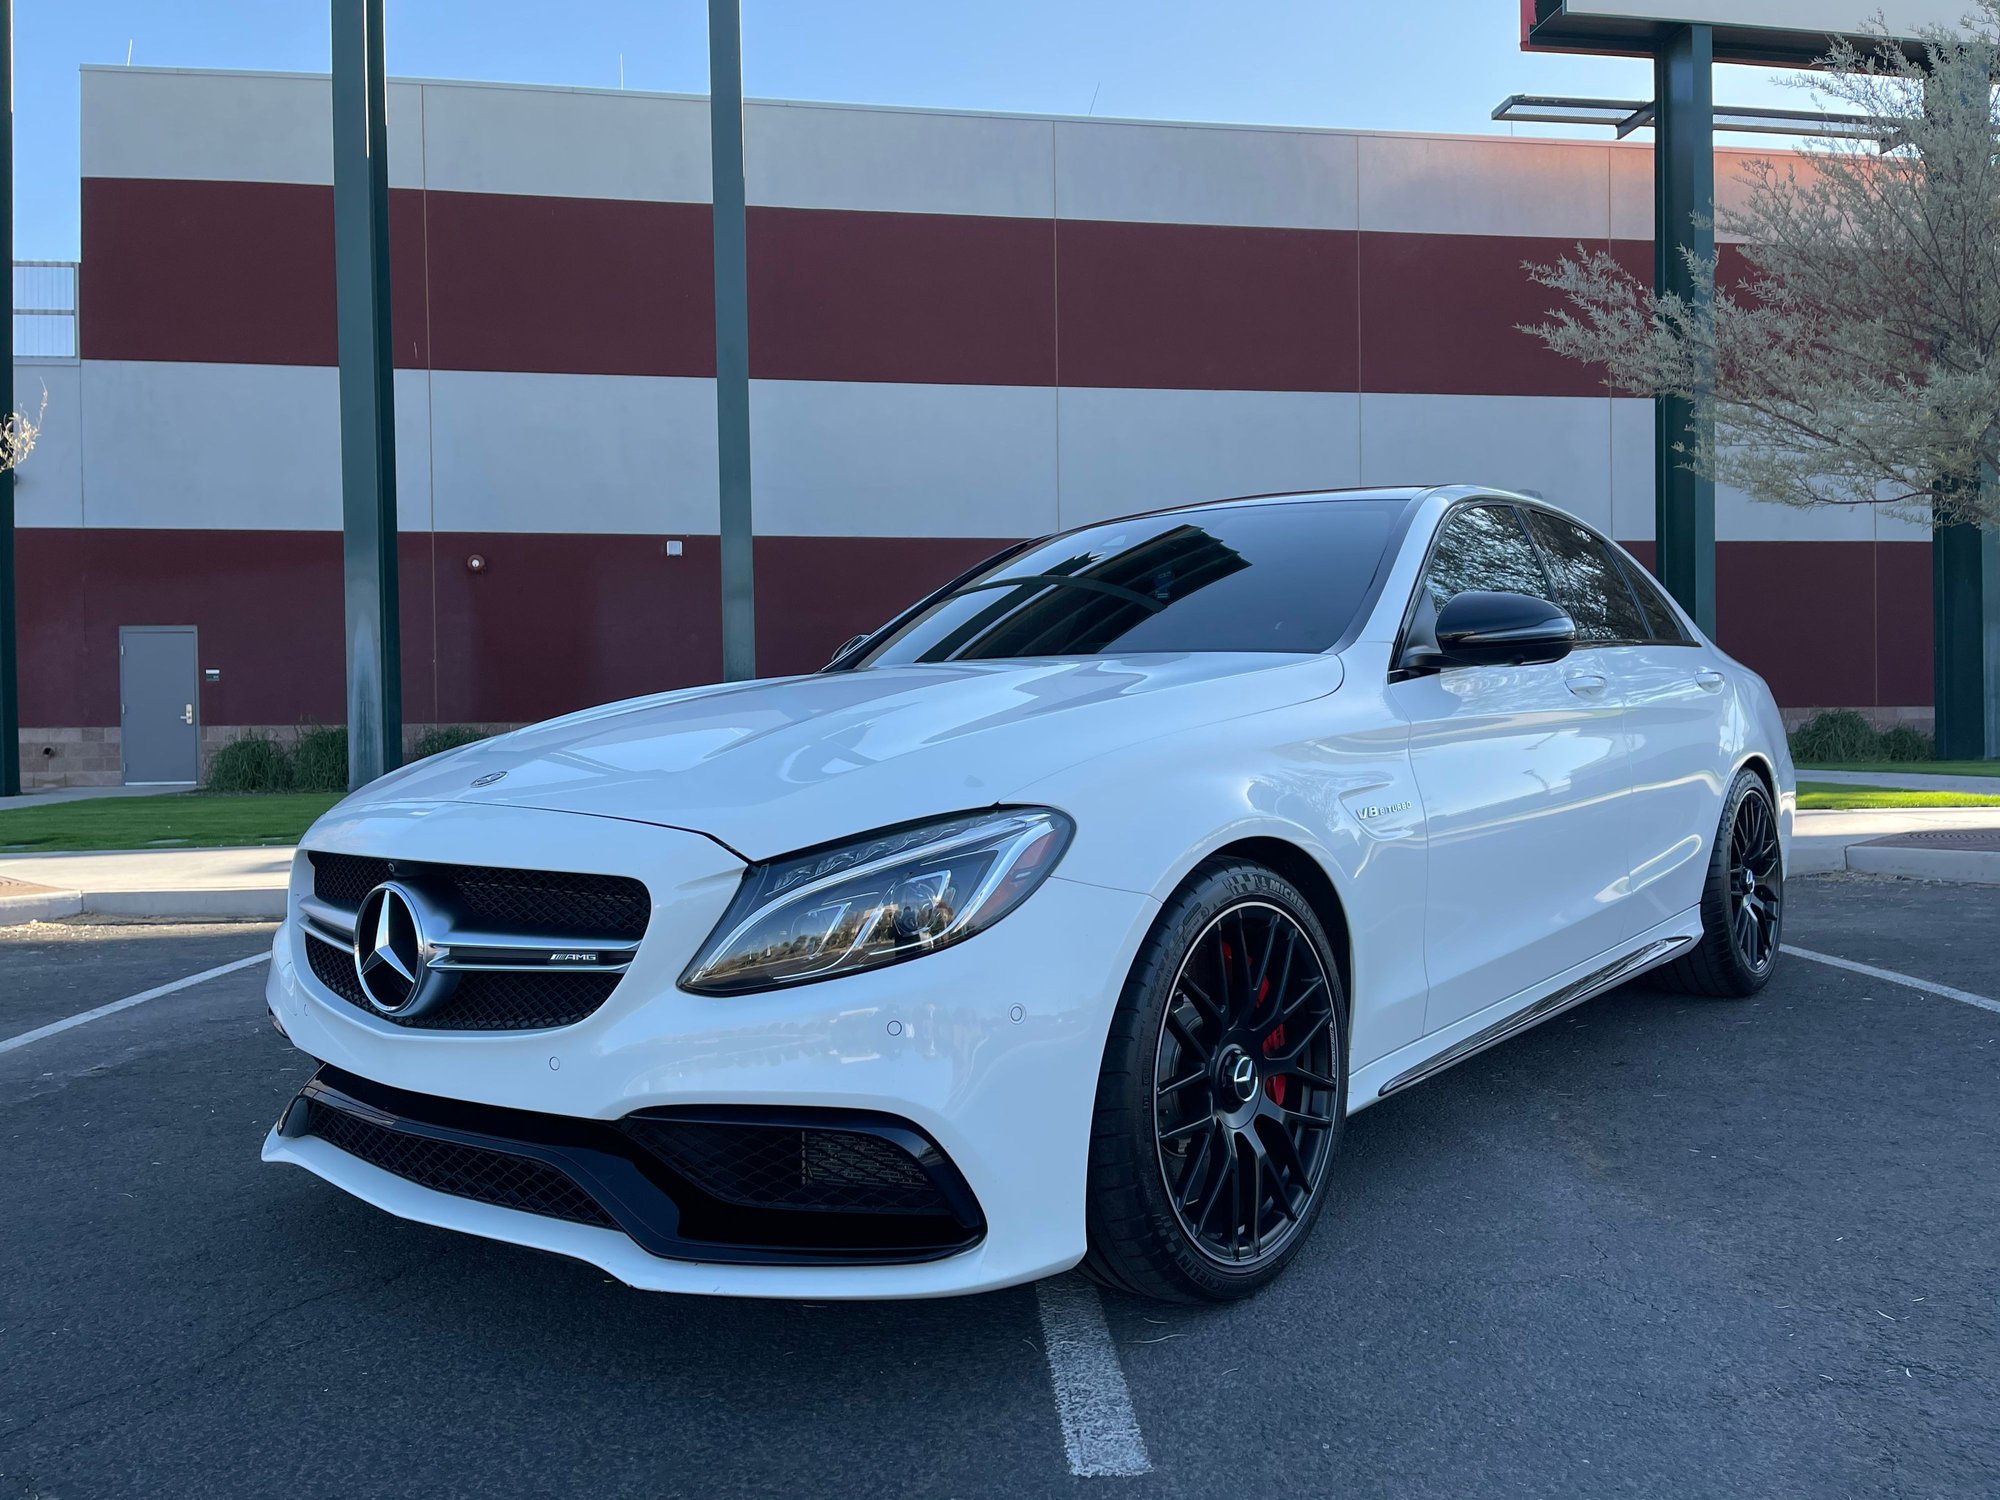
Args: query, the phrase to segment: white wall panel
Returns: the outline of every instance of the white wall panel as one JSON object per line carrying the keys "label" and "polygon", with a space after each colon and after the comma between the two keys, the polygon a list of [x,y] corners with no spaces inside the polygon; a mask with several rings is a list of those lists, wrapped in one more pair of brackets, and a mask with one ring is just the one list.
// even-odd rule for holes
{"label": "white wall panel", "polygon": [[1363,394],[1361,400],[1361,484],[1483,484],[1517,491],[1531,490],[1602,529],[1612,526],[1609,399],[1590,397],[1517,397]]}
{"label": "white wall panel", "polygon": [[1067,388],[1061,391],[1061,526],[1067,527],[1166,506],[1255,493],[1354,486],[1360,482],[1357,452],[1358,396],[1346,393],[1315,393]]}
{"label": "white wall panel", "polygon": [[337,378],[333,368],[92,360],[83,364],[82,384],[88,434],[83,459],[85,524],[94,527],[268,529],[336,529],[340,526]]}
{"label": "white wall panel", "polygon": [[1358,224],[1357,139],[1353,134],[1134,123],[1061,121],[1055,125],[1055,212],[1065,218],[1125,221],[1348,229]]}
{"label": "white wall panel", "polygon": [[1056,393],[1053,388],[758,381],[752,383],[752,436],[757,530],[770,534],[1009,537],[1037,535],[1057,528]]}
{"label": "white wall panel", "polygon": [[1612,532],[1617,541],[1654,541],[1656,528],[1654,462],[1655,403],[1647,399],[1617,398],[1610,401],[1612,512]]}
{"label": "white wall panel", "polygon": [[[81,70],[82,118],[80,169],[82,176],[332,184],[331,91],[327,75],[240,73],[87,66]],[[416,186],[422,184],[421,102],[417,85],[392,81],[387,94],[391,186]]]}
{"label": "white wall panel", "polygon": [[631,200],[705,202],[710,196],[710,148],[706,100],[631,92],[427,82],[423,85],[428,186],[439,190]]}
{"label": "white wall panel", "polygon": [[431,377],[435,525],[441,531],[568,532],[599,534],[685,534],[717,531],[717,481],[714,384],[695,378],[437,371]]}
{"label": "white wall panel", "polygon": [[746,186],[750,203],[773,206],[974,215],[1047,217],[1053,214],[1053,123],[1047,119],[759,102],[745,108]]}
{"label": "white wall panel", "polygon": [[1359,212],[1361,229],[1387,232],[1604,238],[1610,231],[1609,147],[1593,142],[1561,143],[1496,137],[1490,141],[1451,137],[1364,135],[1359,138]]}
{"label": "white wall panel", "polygon": [[15,472],[15,522],[22,527],[77,527],[83,523],[82,484],[83,406],[80,365],[15,361],[14,386],[16,408],[32,420],[40,413],[41,428],[33,451]]}
{"label": "white wall panel", "polygon": [[[1608,149],[1611,201],[1611,233],[1615,238],[1646,240],[1653,237],[1654,201],[1653,154],[1648,147],[1638,144],[1621,144]],[[1719,211],[1724,214],[1744,203],[1751,178],[1751,164],[1759,160],[1774,159],[1796,168],[1800,159],[1794,154],[1773,151],[1725,150],[1716,152],[1717,201]],[[1719,225],[1716,237],[1723,243],[1741,243],[1744,236]]]}

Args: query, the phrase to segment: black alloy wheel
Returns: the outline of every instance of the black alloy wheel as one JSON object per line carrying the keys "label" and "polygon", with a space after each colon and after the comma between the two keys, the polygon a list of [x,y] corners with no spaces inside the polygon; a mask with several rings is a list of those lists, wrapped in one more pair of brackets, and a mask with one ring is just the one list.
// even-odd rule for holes
{"label": "black alloy wheel", "polygon": [[1166,905],[1133,966],[1107,1042],[1092,1132],[1086,1270],[1112,1286],[1165,1300],[1217,1301],[1246,1296],[1272,1279],[1296,1253],[1322,1203],[1346,1108],[1346,1001],[1327,934],[1310,903],[1274,870],[1245,862],[1217,860],[1201,865]]}
{"label": "black alloy wheel", "polygon": [[1758,974],[1768,972],[1776,953],[1783,898],[1780,851],[1775,818],[1769,800],[1760,789],[1739,801],[1730,835],[1729,872],[1730,934],[1735,953],[1747,969]]}
{"label": "black alloy wheel", "polygon": [[1690,993],[1718,998],[1744,998],[1757,992],[1772,977],[1781,951],[1784,908],[1784,875],[1776,809],[1769,786],[1756,771],[1740,771],[1724,799],[1700,902],[1702,935],[1691,949],[1660,972],[1663,983]]}
{"label": "black alloy wheel", "polygon": [[1298,1228],[1325,1172],[1339,1087],[1333,1075],[1334,988],[1310,940],[1290,914],[1266,902],[1243,902],[1212,920],[1182,963],[1172,999],[1164,1012],[1154,1068],[1155,1136],[1161,1173],[1181,1228],[1201,1253],[1227,1266],[1252,1266],[1278,1254]]}

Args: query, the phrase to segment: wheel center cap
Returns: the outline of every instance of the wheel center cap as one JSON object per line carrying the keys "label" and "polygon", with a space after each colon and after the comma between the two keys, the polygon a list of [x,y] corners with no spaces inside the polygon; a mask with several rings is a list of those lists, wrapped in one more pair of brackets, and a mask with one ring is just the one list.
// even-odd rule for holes
{"label": "wheel center cap", "polygon": [[1238,1104],[1246,1104],[1256,1096],[1259,1082],[1256,1063],[1250,1054],[1240,1048],[1232,1046],[1225,1050],[1219,1061],[1220,1078],[1227,1094],[1232,1095]]}

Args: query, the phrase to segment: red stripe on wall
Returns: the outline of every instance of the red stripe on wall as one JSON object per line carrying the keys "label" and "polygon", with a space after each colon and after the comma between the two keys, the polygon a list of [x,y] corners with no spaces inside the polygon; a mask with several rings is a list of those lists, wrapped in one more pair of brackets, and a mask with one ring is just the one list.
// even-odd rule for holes
{"label": "red stripe on wall", "polygon": [[[528,722],[615,699],[717,680],[720,668],[717,538],[689,536],[677,558],[654,536],[404,533],[400,548],[404,714],[410,722]],[[344,717],[344,645],[341,543],[335,532],[31,529],[20,532],[23,722],[33,725],[114,726],[119,722],[117,636],[120,625],[191,625],[197,628],[201,667],[219,670],[220,681],[199,687],[205,724],[339,723]],[[759,594],[786,603],[759,616],[759,667],[766,676],[815,670],[850,636],[883,623],[904,606],[1006,544],[979,538],[757,538]]]}
{"label": "red stripe on wall", "polygon": [[1356,237],[1352,232],[1062,220],[1057,222],[1060,383],[1071,386],[1336,391],[1356,388]]}
{"label": "red stripe on wall", "polygon": [[[716,538],[686,537],[684,556],[670,557],[659,537],[406,532],[401,547],[405,717],[412,722],[528,721],[619,698],[715,680],[720,668]],[[341,545],[335,533],[25,528],[20,534],[23,722],[33,725],[108,726],[118,723],[117,632],[121,625],[195,625],[203,667],[220,670],[221,681],[201,687],[204,724],[338,722],[344,714]],[[1920,706],[1930,703],[1928,543],[1738,542],[1718,545],[1721,644],[1766,676],[1782,706]],[[1005,544],[1004,539],[759,537],[756,544],[759,596],[785,604],[759,616],[759,668],[765,676],[815,670],[851,635],[871,628]],[[1877,595],[1871,577],[1878,563],[1886,585]]]}
{"label": "red stripe on wall", "polygon": [[[321,365],[337,363],[331,190],[307,185],[85,177],[81,184],[80,354],[85,358]],[[423,194],[395,189],[390,196],[393,335],[398,366],[425,365]]]}
{"label": "red stripe on wall", "polygon": [[[1603,393],[1593,372],[1551,355],[1516,325],[1540,322],[1557,300],[1524,270],[1574,250],[1570,240],[755,208],[749,219],[753,373],[761,378],[929,383],[1589,396]],[[687,376],[713,373],[710,229],[707,205],[396,190],[391,201],[396,360],[402,367]],[[330,365],[336,361],[330,189],[309,186],[87,178],[83,185],[83,354],[89,358]],[[1644,275],[1651,246],[1620,241],[1611,248]]]}
{"label": "red stripe on wall", "polygon": [[715,371],[710,214],[706,205],[429,192],[420,194],[428,215],[428,263],[418,271],[427,287],[437,369],[686,376],[710,376]]}
{"label": "red stripe on wall", "polygon": [[758,378],[1046,386],[1056,382],[1056,264],[1051,224],[1035,219],[752,208],[748,251],[752,374]]}

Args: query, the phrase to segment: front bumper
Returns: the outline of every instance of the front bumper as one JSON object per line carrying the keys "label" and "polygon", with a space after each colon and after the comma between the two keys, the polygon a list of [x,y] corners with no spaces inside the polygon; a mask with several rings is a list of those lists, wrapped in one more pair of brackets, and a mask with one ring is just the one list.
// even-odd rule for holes
{"label": "front bumper", "polygon": [[[304,1167],[371,1203],[407,1218],[574,1256],[644,1289],[799,1298],[887,1298],[972,1292],[1027,1281],[1071,1266],[1083,1255],[1087,1144],[1106,1028],[1134,954],[1158,907],[1146,896],[1055,879],[996,927],[960,945],[915,961],[791,990],[728,998],[688,995],[674,981],[733,893],[742,866],[716,844],[680,831],[579,815],[452,803],[377,808],[314,831],[312,845],[350,852],[638,876],[654,895],[654,918],[630,971],[606,1004],[582,1023],[550,1030],[476,1034],[402,1029],[331,995],[311,977],[295,921],[278,933],[269,983],[270,1008],[296,1046],[342,1073],[415,1096],[605,1125],[642,1112],[701,1106],[763,1111],[850,1111],[908,1121],[961,1175],[985,1230],[972,1246],[889,1263],[775,1264],[638,1239],[627,1229],[558,1218],[435,1190],[340,1149],[319,1135],[273,1130],[263,1156]],[[311,881],[301,857],[293,904]]]}

